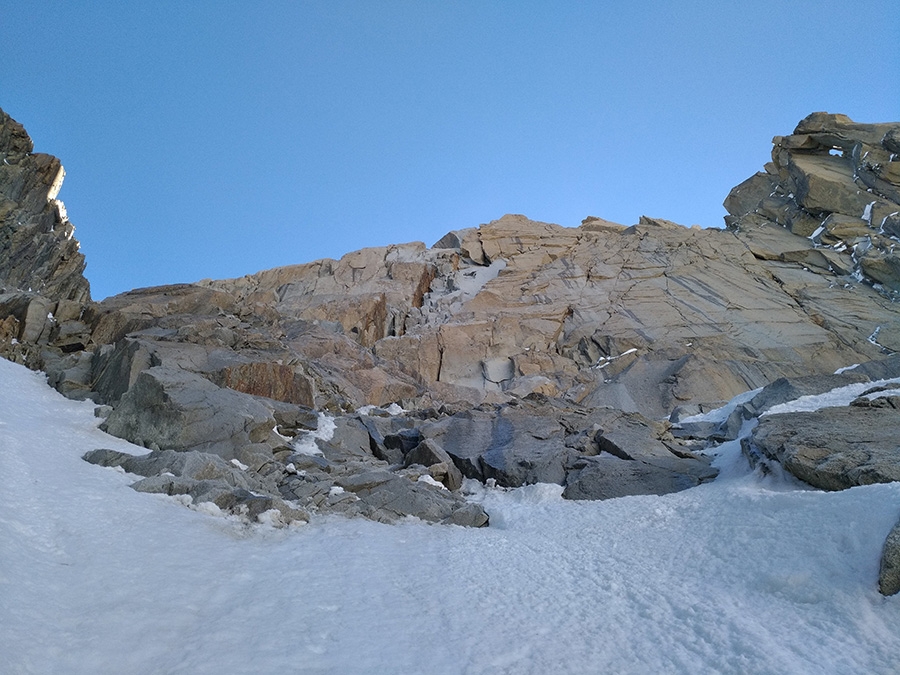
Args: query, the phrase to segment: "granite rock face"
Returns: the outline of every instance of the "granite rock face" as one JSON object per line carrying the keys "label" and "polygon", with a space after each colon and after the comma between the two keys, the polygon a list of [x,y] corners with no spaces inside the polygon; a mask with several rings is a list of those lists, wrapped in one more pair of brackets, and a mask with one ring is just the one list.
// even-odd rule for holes
{"label": "granite rock face", "polygon": [[[835,370],[853,363],[883,363],[900,347],[900,320],[893,292],[898,125],[858,125],[841,116],[814,114],[790,136],[776,138],[773,164],[731,192],[727,230],[700,230],[645,216],[629,227],[590,217],[572,229],[511,214],[483,225],[449,232],[431,247],[419,242],[358,250],[340,258],[278,268],[243,277],[140,289],[92,303],[72,230],[56,197],[62,170],[56,158],[34,154],[24,129],[4,115],[0,122],[0,242],[0,354],[46,371],[50,383],[66,395],[103,404],[106,430],[151,449],[135,488],[184,496],[255,517],[276,511],[285,522],[313,513],[340,513],[389,522],[405,516],[468,526],[487,525],[488,514],[466,499],[466,478],[511,487],[537,482],[557,482],[568,499],[596,499],[684,490],[716,476],[699,450],[709,437],[735,438],[744,421],[797,391],[824,386]],[[719,406],[743,391],[766,388],[723,425],[671,427],[670,422]],[[845,376],[877,379],[871,365]],[[90,460],[120,461],[100,454]]]}
{"label": "granite rock face", "polygon": [[[814,243],[773,225],[771,234],[695,230],[648,218],[629,228],[589,220],[579,228],[566,228],[507,215],[477,229],[449,234],[440,245],[462,241],[458,248],[426,248],[422,245],[369,249],[334,260],[268,271],[242,279],[202,283],[205,287],[234,295],[240,305],[254,304],[282,318],[286,345],[298,354],[315,355],[317,366],[354,406],[405,401],[417,406],[433,403],[499,403],[536,393],[594,407],[607,406],[662,417],[679,405],[708,406],[781,377],[830,372],[845,364],[879,357],[885,348],[900,347],[896,313],[889,300],[867,285],[831,268],[809,266],[802,257],[819,253]],[[429,291],[419,293],[421,279],[430,279]],[[794,254],[786,259],[771,255],[771,250]],[[324,320],[325,305],[335,321]],[[309,326],[319,332],[313,345]],[[324,288],[328,305],[317,295]],[[878,331],[878,345],[868,339]]]}

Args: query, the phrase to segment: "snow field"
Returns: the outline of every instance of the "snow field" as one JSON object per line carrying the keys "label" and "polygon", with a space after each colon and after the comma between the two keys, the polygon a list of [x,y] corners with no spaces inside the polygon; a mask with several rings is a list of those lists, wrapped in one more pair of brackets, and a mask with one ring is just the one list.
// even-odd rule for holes
{"label": "snow field", "polygon": [[734,442],[724,445],[717,461],[723,472],[716,482],[674,495],[589,502],[562,501],[559,486],[538,485],[511,491],[468,486],[491,514],[492,526],[481,530],[426,525],[412,519],[393,526],[329,516],[294,529],[274,529],[186,509],[174,499],[132,491],[133,476],[87,464],[80,455],[96,446],[146,452],[97,430],[91,404],[68,401],[46,386],[43,377],[0,359],[0,672],[7,673],[656,673],[894,673],[900,652],[900,596],[884,599],[876,590],[880,548],[900,512],[900,484],[873,485],[831,494],[808,489],[792,479],[751,473]]}

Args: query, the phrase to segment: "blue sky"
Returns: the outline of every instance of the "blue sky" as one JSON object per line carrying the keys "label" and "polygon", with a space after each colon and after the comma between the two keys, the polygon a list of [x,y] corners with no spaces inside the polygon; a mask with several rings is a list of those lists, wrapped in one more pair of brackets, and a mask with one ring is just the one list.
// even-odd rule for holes
{"label": "blue sky", "polygon": [[812,111],[842,112],[861,122],[900,121],[900,17],[895,0],[706,2],[365,1],[82,3],[29,0],[7,4],[0,18],[0,107],[26,126],[39,150],[59,156],[68,172],[61,196],[77,229],[95,299],[141,286],[239,276],[270,267],[341,255],[361,247],[420,240],[430,245],[448,230],[476,226],[511,212],[572,227],[590,214],[631,225],[641,214],[720,228],[725,195],[769,160],[771,136],[790,133],[798,121]]}

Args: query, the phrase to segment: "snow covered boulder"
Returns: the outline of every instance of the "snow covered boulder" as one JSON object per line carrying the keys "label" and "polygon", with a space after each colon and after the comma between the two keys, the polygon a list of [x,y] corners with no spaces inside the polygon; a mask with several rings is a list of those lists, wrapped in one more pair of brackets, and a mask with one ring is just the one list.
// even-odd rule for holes
{"label": "snow covered boulder", "polygon": [[171,496],[188,496],[192,505],[211,503],[220,511],[245,518],[249,521],[281,526],[293,523],[304,523],[309,521],[309,515],[305,510],[299,509],[272,495],[260,494],[240,488],[234,488],[215,480],[196,480],[168,475],[146,477],[131,486],[139,492],[165,494]]}
{"label": "snow covered boulder", "polygon": [[228,462],[216,455],[196,452],[176,452],[172,450],[158,450],[141,456],[105,449],[97,449],[87,453],[82,457],[87,462],[109,467],[121,467],[124,471],[145,477],[130,486],[138,492],[165,494],[171,496],[189,496],[192,504],[210,503],[223,512],[246,517],[250,520],[278,524],[309,521],[309,517],[306,511],[287,504],[284,500],[270,493],[274,490],[263,477],[245,470],[236,462]]}

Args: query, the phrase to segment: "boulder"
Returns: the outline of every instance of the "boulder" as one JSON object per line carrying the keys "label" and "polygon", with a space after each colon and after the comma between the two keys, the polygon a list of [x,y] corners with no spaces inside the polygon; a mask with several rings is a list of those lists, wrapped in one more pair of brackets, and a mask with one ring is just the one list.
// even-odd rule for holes
{"label": "boulder", "polygon": [[423,425],[419,428],[425,437],[431,439],[448,454],[464,476],[481,480],[494,479],[500,486],[513,487],[539,482],[563,484],[565,477],[565,468],[568,460],[576,453],[565,445],[565,431],[551,416],[535,415],[524,409],[506,406],[495,412],[478,411],[464,412],[434,423]]}
{"label": "boulder", "polygon": [[849,406],[816,411],[768,415],[761,418],[750,438],[744,440],[746,452],[757,450],[767,457],[778,461],[790,473],[812,486],[827,490],[840,490],[859,485],[897,481],[900,477],[900,411],[890,408]]}
{"label": "boulder", "polygon": [[412,427],[414,420],[401,416],[378,415],[366,414],[357,418],[369,434],[369,446],[372,453],[380,459],[394,465],[403,464],[405,455],[421,441],[421,434]]}
{"label": "boulder", "polygon": [[247,444],[269,441],[276,423],[271,412],[250,396],[218,387],[200,376],[175,368],[156,366],[140,372],[133,386],[122,396],[118,405],[100,427],[107,432],[140,445],[183,451],[194,450],[216,454],[226,459],[236,458],[239,450]]}
{"label": "boulder", "polygon": [[257,483],[251,483],[243,472],[235,465],[216,455],[199,452],[177,452],[173,450],[155,450],[146,455],[136,456],[106,449],[100,449],[85,453],[83,460],[103,466],[121,466],[126,472],[148,477],[169,473],[175,476],[197,480],[216,480],[234,487],[249,489],[262,487]]}
{"label": "boulder", "polygon": [[98,396],[91,388],[92,356],[88,353],[80,351],[62,357],[58,359],[44,358],[44,369],[47,374],[48,384],[68,398],[78,400],[94,399]]}
{"label": "boulder", "polygon": [[277,426],[276,430],[284,436],[295,436],[302,431],[315,431],[318,427],[318,415],[313,408],[304,406],[285,405],[283,406],[275,406],[273,413]]}
{"label": "boulder", "polygon": [[461,487],[463,476],[454,463],[452,458],[436,443],[430,439],[425,439],[406,454],[404,462],[405,466],[416,464],[429,468],[429,472],[432,477],[442,483],[448,490],[455,491]]}
{"label": "boulder", "polygon": [[327,460],[336,463],[344,463],[348,461],[374,459],[374,455],[369,430],[358,416],[347,416],[334,418],[335,429],[330,439],[326,440],[319,438],[315,442]]}
{"label": "boulder", "polygon": [[886,596],[894,595],[900,591],[900,520],[887,535],[882,552],[879,577],[879,591]]}
{"label": "boulder", "polygon": [[[657,494],[663,494],[685,488],[675,488],[679,485],[692,486],[714,479],[719,472],[711,467],[709,458],[693,454],[686,449],[675,450],[658,439],[667,436],[667,430],[664,425],[651,421],[636,413],[627,413],[616,419],[613,424],[607,422],[608,431],[601,429],[596,436],[600,451],[624,460],[633,461],[660,469],[673,475],[665,491]],[[651,474],[646,469],[641,469],[649,478]],[[655,478],[652,482],[659,482],[660,478]],[[639,491],[637,494],[651,494]],[[623,483],[622,490],[626,490]]]}
{"label": "boulder", "polygon": [[420,426],[420,431],[426,438],[434,440],[448,454],[464,476],[484,482],[486,480],[481,461],[482,455],[491,442],[494,417],[490,412],[478,410],[468,410],[434,422],[426,423]]}
{"label": "boulder", "polygon": [[[725,201],[727,228],[737,232],[744,232],[766,223],[808,238],[818,246],[827,263],[826,268],[839,274],[853,272],[890,294],[900,291],[900,267],[894,254],[898,231],[894,226],[900,209],[900,162],[892,148],[900,131],[900,124],[859,124],[842,115],[815,113],[800,122],[792,135],[775,137],[771,163],[766,172],[757,174],[735,188]],[[809,253],[792,259],[803,264],[821,266],[823,261]],[[836,253],[854,252],[853,260],[837,259],[827,254],[824,247]]]}
{"label": "boulder", "polygon": [[211,480],[201,480],[165,475],[155,475],[135,482],[131,487],[137,491],[175,496],[184,495],[191,497],[191,503],[196,504],[210,502],[224,512],[244,517],[250,520],[278,526],[309,521],[309,515],[306,511],[294,507],[277,497],[269,495],[261,495],[238,488],[232,488],[219,481]]}
{"label": "boulder", "polygon": [[127,338],[123,338],[115,343],[103,345],[93,352],[91,366],[91,387],[98,395],[98,400],[110,404],[116,404],[125,392],[131,388],[140,373],[152,367],[162,365],[159,358],[148,342]]}
{"label": "boulder", "polygon": [[599,456],[580,459],[568,476],[563,494],[563,498],[577,500],[591,500],[606,499],[637,495],[656,495],[672,493],[694,487],[699,484],[700,480],[687,474],[673,471],[640,461],[622,459],[611,455],[605,454]]}

